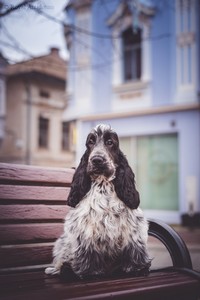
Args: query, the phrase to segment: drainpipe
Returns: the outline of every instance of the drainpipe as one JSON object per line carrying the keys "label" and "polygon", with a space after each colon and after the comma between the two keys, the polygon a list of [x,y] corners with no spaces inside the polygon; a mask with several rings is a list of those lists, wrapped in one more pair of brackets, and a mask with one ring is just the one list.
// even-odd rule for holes
{"label": "drainpipe", "polygon": [[25,83],[26,97],[26,105],[27,103],[26,110],[26,146],[25,163],[30,166],[32,158],[31,155],[31,123],[32,107],[31,90],[31,86],[29,81],[28,79]]}

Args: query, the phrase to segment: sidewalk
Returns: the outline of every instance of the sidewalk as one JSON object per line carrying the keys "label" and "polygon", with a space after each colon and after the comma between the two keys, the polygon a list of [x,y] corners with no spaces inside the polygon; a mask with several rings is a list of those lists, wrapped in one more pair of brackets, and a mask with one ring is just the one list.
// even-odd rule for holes
{"label": "sidewalk", "polygon": [[177,226],[175,227],[174,225],[174,228],[177,232],[182,238],[186,244],[190,253],[193,266],[193,269],[199,271],[200,273],[200,228],[194,228],[192,229],[187,227]]}
{"label": "sidewalk", "polygon": [[[186,244],[188,249],[190,253],[193,266],[193,269],[199,271],[200,273],[200,228],[196,228],[192,229],[186,227],[178,226],[172,226],[175,230],[182,238]],[[169,254],[167,250],[163,244],[154,238],[150,237],[149,240],[149,249],[150,255],[153,259],[152,264],[152,269],[163,267],[171,266],[172,262]]]}

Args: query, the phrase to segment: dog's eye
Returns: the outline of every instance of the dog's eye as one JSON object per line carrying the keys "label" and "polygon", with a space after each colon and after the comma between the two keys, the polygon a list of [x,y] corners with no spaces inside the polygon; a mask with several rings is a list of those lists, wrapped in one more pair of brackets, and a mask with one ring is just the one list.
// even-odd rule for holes
{"label": "dog's eye", "polygon": [[108,146],[112,146],[113,145],[113,141],[110,139],[108,139],[105,144]]}
{"label": "dog's eye", "polygon": [[88,142],[88,145],[94,145],[95,143],[94,139],[90,138]]}

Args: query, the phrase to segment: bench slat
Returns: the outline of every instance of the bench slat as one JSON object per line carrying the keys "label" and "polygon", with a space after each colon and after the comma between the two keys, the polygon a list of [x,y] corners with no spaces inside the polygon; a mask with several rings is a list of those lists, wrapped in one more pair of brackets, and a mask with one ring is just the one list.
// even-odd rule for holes
{"label": "bench slat", "polygon": [[36,186],[21,186],[15,185],[17,186],[11,185],[13,186],[5,185],[1,185],[0,188],[0,199],[21,200],[25,200],[50,201],[58,200],[61,201],[66,201],[69,193],[70,188],[66,187],[62,187]]}
{"label": "bench slat", "polygon": [[[150,273],[149,277],[136,277],[120,278],[112,279],[114,278],[105,279],[101,279],[101,278],[97,281],[92,281],[94,280],[89,281],[81,280],[77,282],[72,283],[68,283],[68,290],[70,293],[74,286],[78,285],[82,287],[82,292],[91,293],[86,289],[85,282],[87,285],[87,287],[94,291],[94,286],[97,290],[102,289],[106,287],[107,291],[111,290],[113,286],[110,286],[110,283],[115,283],[115,290],[121,290],[120,284],[122,283],[122,279],[130,288],[134,281],[134,285],[137,286],[143,285],[144,282],[146,282],[146,286],[151,286],[155,281],[159,284],[162,284],[169,280],[169,283],[173,283],[176,279],[179,282],[184,282],[188,276],[182,273],[181,274],[176,272],[165,273],[159,272],[159,277],[156,271],[155,273]],[[27,289],[31,282],[32,281],[41,281],[45,278],[46,284],[50,283],[59,286],[60,282],[59,277],[50,277],[41,272],[33,273],[28,272],[26,277],[22,274],[19,273],[17,277],[16,274],[3,275],[5,276],[0,275],[1,282],[4,283],[2,287],[9,282],[11,285],[16,284],[16,287],[22,280]]]}
{"label": "bench slat", "polygon": [[146,299],[162,300],[171,299],[185,299],[189,296],[190,299],[199,292],[198,280],[193,280],[186,274],[181,274],[176,272],[164,273],[160,272],[151,274],[147,277],[143,277],[114,279],[107,279],[96,281],[83,281],[65,284],[62,284],[58,278],[46,277],[43,272],[27,273],[26,277],[20,274],[13,276],[0,276],[0,280],[2,283],[2,294],[7,296],[10,300],[9,295],[14,296],[16,300],[29,299],[73,299],[80,300],[103,299]]}
{"label": "bench slat", "polygon": [[51,223],[53,224],[47,223],[41,224],[12,224],[0,225],[0,243],[3,244],[11,244],[28,242],[32,243],[36,241],[39,242],[47,241],[56,239],[62,234],[63,230],[63,224],[61,223]]}
{"label": "bench slat", "polygon": [[12,164],[1,163],[0,166],[0,180],[4,180],[3,181],[7,180],[31,182],[36,182],[52,184],[55,183],[66,185],[70,185],[71,183],[74,172],[74,170],[69,168],[61,169],[63,168],[53,168],[41,167],[31,166]]}
{"label": "bench slat", "polygon": [[22,266],[26,266],[51,263],[52,259],[52,251],[54,243],[39,243],[37,244],[20,245],[4,246],[0,246],[0,254],[1,268],[15,267]]}
{"label": "bench slat", "polygon": [[20,205],[1,205],[0,208],[0,219],[1,221],[6,220],[14,221],[19,220],[24,220],[22,221],[31,220],[59,220],[57,219],[63,220],[65,217],[69,208],[67,205],[47,205],[49,206],[42,204],[34,205],[24,205],[18,204]]}

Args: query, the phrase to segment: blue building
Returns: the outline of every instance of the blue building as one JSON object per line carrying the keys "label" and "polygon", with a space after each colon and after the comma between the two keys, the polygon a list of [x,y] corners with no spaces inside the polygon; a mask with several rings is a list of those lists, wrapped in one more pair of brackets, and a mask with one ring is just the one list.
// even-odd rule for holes
{"label": "blue building", "polygon": [[71,144],[69,151],[75,151],[77,164],[85,148],[85,139],[91,128],[100,123],[109,123],[119,134],[121,147],[128,159],[136,175],[136,183],[141,196],[141,206],[148,217],[157,217],[169,223],[180,223],[181,215],[185,213],[193,214],[200,211],[200,57],[200,2],[196,0],[133,0],[126,1],[120,0],[71,0],[66,7],[66,21],[69,25],[65,26],[65,36],[70,54],[68,88],[67,92],[68,104],[64,114],[64,118],[68,125]]}

